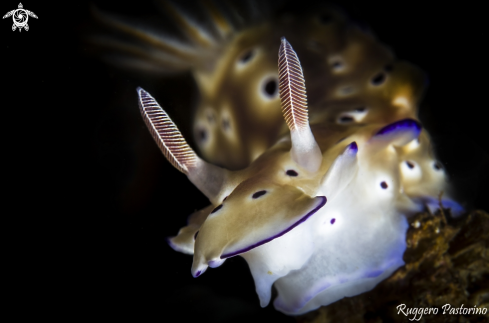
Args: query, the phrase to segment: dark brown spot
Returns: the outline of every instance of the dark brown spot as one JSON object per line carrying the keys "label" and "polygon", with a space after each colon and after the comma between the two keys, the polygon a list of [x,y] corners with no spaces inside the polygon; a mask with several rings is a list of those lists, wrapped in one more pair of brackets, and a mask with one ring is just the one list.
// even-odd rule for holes
{"label": "dark brown spot", "polygon": [[408,161],[406,161],[406,165],[411,169],[413,169],[415,166],[412,162]]}
{"label": "dark brown spot", "polygon": [[253,194],[252,197],[254,199],[256,199],[266,194],[268,192],[265,190],[261,190],[263,191],[258,191]]}
{"label": "dark brown spot", "polygon": [[357,112],[363,112],[367,109],[364,107],[359,107],[354,110]]}
{"label": "dark brown spot", "polygon": [[240,61],[242,63],[246,63],[251,60],[251,57],[252,59],[254,53],[253,50],[250,50],[248,51],[241,56]]}
{"label": "dark brown spot", "polygon": [[264,90],[267,95],[271,97],[276,95],[277,89],[277,82],[274,80],[270,80],[265,84],[264,89]]}
{"label": "dark brown spot", "polygon": [[294,170],[287,170],[286,173],[288,176],[298,176],[298,173]]}
{"label": "dark brown spot", "polygon": [[332,63],[332,67],[335,69],[339,69],[344,66],[343,65],[341,62],[337,61],[336,61]]}
{"label": "dark brown spot", "polygon": [[349,123],[354,121],[354,119],[352,117],[348,116],[344,116],[339,119],[340,123]]}
{"label": "dark brown spot", "polygon": [[213,209],[211,213],[212,214],[216,212],[221,209],[223,205],[221,203],[220,205]]}
{"label": "dark brown spot", "polygon": [[201,129],[200,131],[199,129],[198,136],[200,141],[205,141],[207,138],[207,131],[203,129]]}
{"label": "dark brown spot", "polygon": [[194,236],[194,239],[195,241],[198,235],[199,231],[197,231]]}
{"label": "dark brown spot", "polygon": [[385,82],[385,75],[384,73],[380,73],[378,74],[372,78],[371,83],[376,86],[378,86]]}
{"label": "dark brown spot", "polygon": [[383,189],[387,189],[388,187],[387,183],[384,181],[380,183],[380,185],[382,188]]}
{"label": "dark brown spot", "polygon": [[434,169],[437,170],[441,170],[442,168],[441,164],[437,162],[436,161],[433,165]]}
{"label": "dark brown spot", "polygon": [[228,197],[227,195],[223,200],[222,202],[224,202]]}

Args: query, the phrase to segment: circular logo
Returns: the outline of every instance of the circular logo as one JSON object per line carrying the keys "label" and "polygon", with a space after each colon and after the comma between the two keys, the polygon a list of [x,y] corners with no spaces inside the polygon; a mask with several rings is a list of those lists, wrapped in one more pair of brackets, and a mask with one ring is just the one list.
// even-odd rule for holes
{"label": "circular logo", "polygon": [[28,20],[28,16],[24,9],[17,9],[13,15],[13,20],[16,26],[18,27],[22,27],[26,25]]}
{"label": "circular logo", "polygon": [[19,30],[19,33],[24,28],[27,32],[29,29],[29,27],[27,23],[28,21],[29,16],[37,19],[38,17],[31,11],[23,9],[23,7],[22,3],[19,3],[18,8],[10,11],[6,13],[3,17],[3,19],[7,18],[11,16],[13,20],[12,31]]}

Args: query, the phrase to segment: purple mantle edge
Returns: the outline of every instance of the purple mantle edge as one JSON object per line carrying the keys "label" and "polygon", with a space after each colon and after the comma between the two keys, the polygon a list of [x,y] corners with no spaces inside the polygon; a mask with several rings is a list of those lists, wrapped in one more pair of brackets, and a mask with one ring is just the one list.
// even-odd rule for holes
{"label": "purple mantle edge", "polygon": [[229,258],[248,251],[268,242],[277,238],[285,234],[300,224],[304,222],[326,204],[327,200],[326,196],[319,196],[322,201],[313,210],[308,213],[303,217],[292,225],[283,231],[271,237],[264,240],[258,242],[250,246],[240,250],[231,253],[225,254],[220,256],[221,259]]}

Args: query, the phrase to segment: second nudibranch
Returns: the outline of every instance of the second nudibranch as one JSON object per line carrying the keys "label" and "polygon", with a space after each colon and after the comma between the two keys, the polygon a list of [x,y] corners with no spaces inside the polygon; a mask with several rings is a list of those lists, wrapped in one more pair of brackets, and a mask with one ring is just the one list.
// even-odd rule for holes
{"label": "second nudibranch", "polygon": [[262,307],[270,302],[272,284],[279,293],[273,305],[284,313],[298,315],[347,297],[370,290],[404,264],[405,236],[408,225],[406,216],[423,209],[426,204],[443,203],[456,208],[457,204],[448,199],[438,198],[441,191],[446,190],[445,175],[429,152],[429,138],[415,119],[402,119],[388,125],[377,123],[362,126],[340,127],[326,124],[309,126],[306,92],[302,69],[296,54],[288,42],[282,38],[279,54],[279,76],[282,111],[290,132],[243,170],[230,171],[205,162],[188,145],[172,121],[150,94],[139,88],[140,107],[144,119],[160,148],[170,162],[190,179],[211,201],[212,205],[191,215],[187,226],[181,229],[178,235],[168,240],[175,250],[193,255],[192,276],[199,277],[210,267],[220,266],[227,258],[240,255],[248,262]]}

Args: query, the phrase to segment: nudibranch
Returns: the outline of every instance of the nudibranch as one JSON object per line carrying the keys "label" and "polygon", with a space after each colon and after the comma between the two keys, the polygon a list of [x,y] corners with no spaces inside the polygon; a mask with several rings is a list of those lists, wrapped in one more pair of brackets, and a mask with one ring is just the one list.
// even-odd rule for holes
{"label": "nudibranch", "polygon": [[[187,13],[176,3],[165,1],[165,10],[178,26],[186,42],[95,12],[102,22],[124,33],[124,38],[116,39],[96,38],[98,44],[120,54],[117,60],[122,65],[139,71],[168,73],[191,72],[200,94],[193,125],[194,138],[202,158],[191,148],[168,115],[148,92],[138,88],[140,109],[147,126],[166,158],[194,184],[210,201],[211,205],[191,215],[186,226],[167,241],[174,250],[193,255],[192,275],[197,278],[209,268],[219,267],[227,258],[240,255],[248,262],[262,307],[271,302],[272,288],[277,289],[274,307],[287,314],[298,315],[347,297],[370,290],[404,264],[403,255],[406,245],[407,217],[423,209],[450,208],[455,216],[464,210],[453,198],[443,166],[435,159],[429,135],[417,119],[417,108],[426,87],[424,72],[412,65],[398,59],[369,32],[352,22],[341,11],[328,6],[265,19],[248,19],[245,14],[236,14],[236,1],[198,2],[211,21],[200,26],[194,15]],[[263,11],[255,8],[251,12],[257,14]],[[277,50],[279,54],[279,65],[277,70]]]}
{"label": "nudibranch", "polygon": [[219,267],[227,258],[240,255],[247,261],[254,279],[261,305],[266,306],[271,300],[271,290],[274,285],[278,293],[274,303],[275,308],[287,314],[298,315],[347,297],[353,296],[370,290],[404,264],[403,255],[406,246],[405,237],[408,225],[406,217],[435,201],[456,206],[456,202],[438,196],[445,184],[443,171],[430,156],[429,139],[418,121],[412,118],[405,118],[386,124],[381,122],[347,127],[326,123],[310,125],[309,120],[305,81],[298,57],[288,41],[282,38],[279,53],[279,89],[282,109],[289,133],[285,135],[244,169],[235,171],[227,170],[204,161],[190,148],[174,123],[149,93],[139,87],[138,92],[141,113],[156,142],[168,160],[208,197],[212,205],[191,215],[187,226],[167,242],[176,250],[193,255],[192,275],[197,278],[209,268]]}

